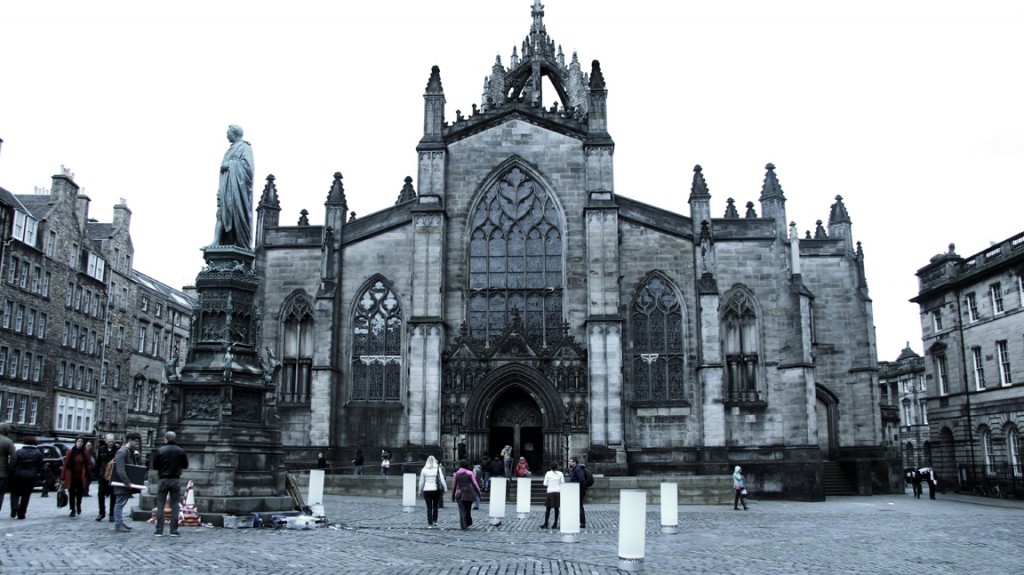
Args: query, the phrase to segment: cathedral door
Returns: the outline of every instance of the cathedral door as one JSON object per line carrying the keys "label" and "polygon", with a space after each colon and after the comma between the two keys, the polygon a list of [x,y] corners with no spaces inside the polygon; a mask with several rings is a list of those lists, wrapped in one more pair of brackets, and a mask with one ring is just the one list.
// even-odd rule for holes
{"label": "cathedral door", "polygon": [[543,423],[542,414],[536,402],[522,389],[515,388],[505,392],[496,403],[490,418],[489,454],[493,456],[501,451],[504,445],[511,445],[513,450],[513,467],[519,457],[525,457],[533,473],[543,473],[544,445],[542,429]]}

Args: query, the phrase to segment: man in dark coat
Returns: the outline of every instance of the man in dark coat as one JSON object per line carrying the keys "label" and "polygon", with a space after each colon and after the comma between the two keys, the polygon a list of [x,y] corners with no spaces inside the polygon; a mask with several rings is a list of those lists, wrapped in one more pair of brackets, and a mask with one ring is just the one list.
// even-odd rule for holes
{"label": "man in dark coat", "polygon": [[166,444],[157,451],[153,461],[153,467],[158,473],[159,481],[157,495],[157,508],[155,536],[159,537],[163,535],[164,518],[164,508],[168,495],[171,499],[170,537],[178,537],[178,523],[181,501],[181,492],[180,479],[182,470],[188,468],[188,460],[186,452],[175,443],[176,435],[174,431],[166,431],[165,436]]}
{"label": "man in dark coat", "polygon": [[[99,511],[96,521],[101,521],[107,516],[109,507],[109,521],[114,522],[114,515],[113,511],[115,500],[113,490],[105,476],[105,471],[109,462],[113,460],[117,450],[113,434],[108,433],[105,438],[105,441],[101,442],[96,455],[96,465],[98,481],[98,505]],[[109,504],[106,503],[109,498]]]}

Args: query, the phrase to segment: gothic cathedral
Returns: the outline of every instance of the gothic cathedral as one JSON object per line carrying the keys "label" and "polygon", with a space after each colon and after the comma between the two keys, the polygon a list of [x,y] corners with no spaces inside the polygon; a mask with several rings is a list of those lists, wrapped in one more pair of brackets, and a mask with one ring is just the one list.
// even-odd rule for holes
{"label": "gothic cathedral", "polygon": [[439,68],[431,69],[424,96],[424,131],[418,146],[418,191],[409,177],[393,208],[350,219],[340,173],[326,198],[324,225],[282,226],[274,178],[269,176],[256,212],[256,269],[265,279],[256,297],[263,312],[262,343],[275,351],[283,366],[276,382],[282,441],[291,460],[308,460],[321,450],[343,463],[360,447],[371,466],[382,447],[391,450],[394,461],[450,460],[457,440],[464,438],[469,457],[494,456],[507,444],[536,470],[564,460],[567,449],[601,475],[729,474],[737,463],[769,493],[797,499],[822,499],[826,468],[838,465],[863,494],[886,483],[899,464],[886,458],[881,427],[874,329],[861,248],[853,241],[850,219],[840,196],[832,203],[827,225],[801,239],[788,223],[783,192],[772,164],[767,165],[758,209],[751,201],[742,216],[730,199],[712,215],[712,202],[700,166],[694,168],[687,216],[619,196],[613,184],[614,142],[608,131],[607,89],[597,60],[586,71],[574,54],[569,61],[546,32],[540,0],[534,0],[530,32],[506,68],[498,59],[489,73],[480,105],[449,123]]}

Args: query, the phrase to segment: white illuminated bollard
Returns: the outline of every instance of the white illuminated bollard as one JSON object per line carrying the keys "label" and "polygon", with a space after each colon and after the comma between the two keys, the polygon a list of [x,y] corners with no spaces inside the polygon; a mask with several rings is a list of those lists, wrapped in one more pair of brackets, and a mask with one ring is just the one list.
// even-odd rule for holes
{"label": "white illuminated bollard", "polygon": [[527,518],[530,512],[531,496],[531,486],[532,482],[529,478],[521,477],[516,480],[517,487],[516,496],[516,504],[517,518],[522,519]]}
{"label": "white illuminated bollard", "polygon": [[416,503],[417,479],[417,475],[412,473],[403,473],[403,512],[411,512],[414,510]]}
{"label": "white illuminated bollard", "polygon": [[507,478],[501,477],[492,477],[490,485],[490,493],[489,512],[490,524],[496,526],[501,524],[505,516],[505,511],[507,487]]}
{"label": "white illuminated bollard", "polygon": [[308,505],[323,504],[323,498],[325,475],[324,469],[314,469],[310,471],[308,490],[306,502]]}
{"label": "white illuminated bollard", "polygon": [[674,534],[678,533],[678,487],[676,483],[661,483],[660,499],[661,519],[661,533]]}
{"label": "white illuminated bollard", "polygon": [[580,516],[579,512],[580,504],[580,487],[579,483],[573,482],[561,484],[560,501],[560,531],[563,542],[571,543],[578,541],[580,530]]}
{"label": "white illuminated bollard", "polygon": [[646,491],[623,489],[620,493],[619,532],[618,547],[619,569],[630,571],[642,571],[645,552],[646,526]]}

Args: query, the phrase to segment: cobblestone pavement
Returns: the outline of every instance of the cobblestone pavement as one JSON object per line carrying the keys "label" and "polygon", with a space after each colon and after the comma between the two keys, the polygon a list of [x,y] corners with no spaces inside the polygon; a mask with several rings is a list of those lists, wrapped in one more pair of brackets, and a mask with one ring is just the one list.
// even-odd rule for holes
{"label": "cobblestone pavement", "polygon": [[[193,573],[239,574],[244,573],[451,575],[618,574],[618,505],[587,505],[588,526],[574,543],[564,543],[559,533],[539,529],[544,509],[534,506],[526,519],[519,519],[512,504],[499,527],[490,525],[486,505],[474,513],[475,524],[467,531],[458,530],[457,508],[451,503],[441,510],[440,529],[427,529],[422,500],[412,513],[404,511],[400,500],[330,495],[324,499],[330,527],[305,531],[264,529],[181,528],[182,538],[153,537],[153,525],[135,520],[131,533],[114,533],[111,522],[95,522],[96,497],[85,499],[83,517],[69,518],[66,510],[56,510],[54,497],[43,499],[33,495],[26,520],[10,519],[8,500],[0,514],[0,573],[104,574]],[[896,495],[834,498],[824,502],[752,501],[750,511],[735,511],[729,506],[679,506],[679,533],[661,534],[660,506],[647,505],[644,573],[788,574],[844,573],[897,574],[920,572],[939,574],[1004,574],[1023,573],[1021,524],[1024,502],[942,494],[936,501]]]}

